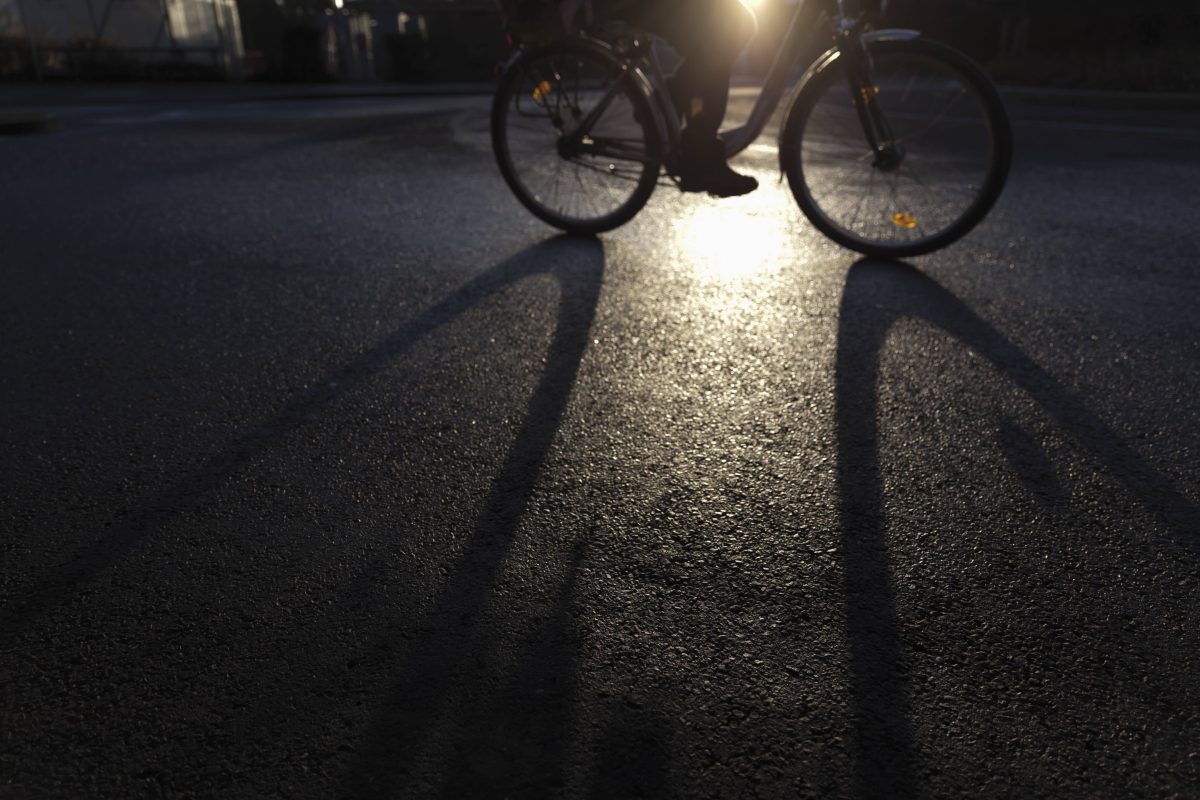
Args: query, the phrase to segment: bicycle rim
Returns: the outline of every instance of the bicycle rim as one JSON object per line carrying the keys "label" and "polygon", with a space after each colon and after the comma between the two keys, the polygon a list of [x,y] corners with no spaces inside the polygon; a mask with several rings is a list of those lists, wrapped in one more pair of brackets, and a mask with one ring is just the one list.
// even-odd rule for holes
{"label": "bicycle rim", "polygon": [[[517,197],[540,218],[564,230],[596,233],[623,224],[644,205],[654,187],[659,168],[653,154],[657,151],[648,104],[630,82],[605,100],[614,81],[623,74],[617,61],[583,49],[564,49],[534,54],[516,63],[497,99],[494,132],[497,155],[506,178]],[[587,132],[587,152],[563,153],[559,147],[563,136],[572,132],[603,102],[607,102]]]}
{"label": "bicycle rim", "polygon": [[887,124],[887,141],[896,145],[899,161],[881,158],[867,142],[843,63],[835,62],[823,76],[807,106],[798,152],[799,180],[794,182],[802,207],[817,226],[843,245],[872,255],[909,256],[944,247],[966,233],[986,214],[1002,187],[1007,169],[1009,145],[1006,117],[986,79],[933,45],[909,42],[877,45],[870,50],[870,84],[863,90],[869,92]]}

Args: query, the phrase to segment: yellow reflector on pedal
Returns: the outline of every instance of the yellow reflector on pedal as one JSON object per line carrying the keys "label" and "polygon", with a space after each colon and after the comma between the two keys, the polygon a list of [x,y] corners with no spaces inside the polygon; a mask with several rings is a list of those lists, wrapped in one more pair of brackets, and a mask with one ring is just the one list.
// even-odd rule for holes
{"label": "yellow reflector on pedal", "polygon": [[553,89],[552,85],[547,81],[541,81],[535,88],[532,94],[534,100],[538,102],[542,101],[545,97],[551,93]]}
{"label": "yellow reflector on pedal", "polygon": [[917,228],[918,222],[915,216],[901,212],[897,212],[892,217],[893,224],[900,228],[909,229]]}
{"label": "yellow reflector on pedal", "polygon": [[861,92],[864,101],[869,101],[880,93],[880,88],[877,86],[863,86]]}

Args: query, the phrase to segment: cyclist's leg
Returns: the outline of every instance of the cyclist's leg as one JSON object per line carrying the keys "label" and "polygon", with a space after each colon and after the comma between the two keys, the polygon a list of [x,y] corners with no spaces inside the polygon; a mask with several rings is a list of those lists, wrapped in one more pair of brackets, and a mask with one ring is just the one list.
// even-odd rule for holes
{"label": "cyclist's leg", "polygon": [[734,63],[755,31],[756,25],[753,14],[738,0],[602,0],[598,11],[603,17],[618,18],[663,37],[680,53],[684,60],[671,82],[671,96],[687,120],[680,148],[679,171],[682,188],[689,191],[706,191],[723,197],[744,194],[757,187],[755,179],[734,173],[726,163],[718,132],[727,108],[730,77]]}
{"label": "cyclist's leg", "polygon": [[739,0],[597,0],[597,13],[603,18],[620,19],[664,38],[679,52],[684,61],[672,81],[672,96],[695,132],[714,137],[724,117],[728,100],[730,75],[734,63],[756,30],[755,15]]}

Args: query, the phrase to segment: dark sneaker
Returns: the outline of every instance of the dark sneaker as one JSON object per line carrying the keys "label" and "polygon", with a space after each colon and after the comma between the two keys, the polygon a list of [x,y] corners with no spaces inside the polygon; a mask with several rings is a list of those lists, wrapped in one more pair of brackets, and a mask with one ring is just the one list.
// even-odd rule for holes
{"label": "dark sneaker", "polygon": [[725,159],[724,146],[716,136],[693,133],[689,136],[689,129],[685,129],[681,142],[678,170],[681,190],[687,192],[706,192],[716,197],[733,197],[747,194],[758,188],[758,181],[752,177],[740,174],[731,169]]}
{"label": "dark sneaker", "polygon": [[706,192],[715,197],[733,197],[747,194],[758,188],[758,183],[755,178],[737,173],[722,161],[717,164],[701,165],[690,167],[685,166],[681,171],[679,187],[683,192]]}

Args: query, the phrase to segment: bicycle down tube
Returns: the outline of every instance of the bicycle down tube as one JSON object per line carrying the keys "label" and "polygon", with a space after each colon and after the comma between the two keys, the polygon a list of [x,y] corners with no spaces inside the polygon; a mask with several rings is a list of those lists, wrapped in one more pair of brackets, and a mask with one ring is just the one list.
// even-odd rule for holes
{"label": "bicycle down tube", "polygon": [[784,38],[778,50],[747,122],[743,125],[720,133],[728,158],[748,148],[761,134],[785,94],[791,69],[800,59],[808,40],[814,40],[820,33],[815,23],[817,17],[816,13],[804,14],[810,0],[799,0]]}

